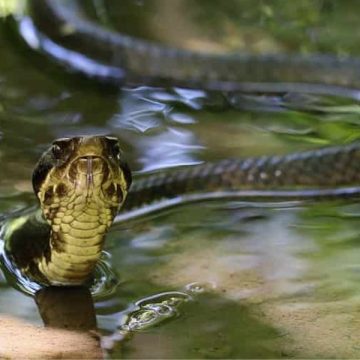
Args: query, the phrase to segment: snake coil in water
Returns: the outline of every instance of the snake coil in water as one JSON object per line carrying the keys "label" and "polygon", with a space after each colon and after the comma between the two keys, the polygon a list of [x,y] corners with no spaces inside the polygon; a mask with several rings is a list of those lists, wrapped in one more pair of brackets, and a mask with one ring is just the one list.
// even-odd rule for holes
{"label": "snake coil in water", "polygon": [[[102,27],[69,6],[65,0],[28,0],[30,17],[19,18],[20,31],[29,45],[43,52],[72,71],[84,73],[92,78],[109,83],[120,85],[127,83],[198,88],[209,90],[251,92],[299,92],[332,94],[353,97],[359,100],[360,78],[360,59],[342,56],[317,54],[309,55],[289,54],[273,54],[261,55],[246,53],[225,54],[221,55],[200,53],[165,46],[119,33]],[[74,6],[81,4],[73,1]]]}
{"label": "snake coil in water", "polygon": [[266,197],[292,199],[343,197],[352,197],[360,195],[360,143],[355,143],[344,146],[326,148],[280,156],[268,156],[253,158],[235,159],[184,167],[143,176],[132,181],[131,172],[124,159],[117,139],[109,136],[87,136],[59,139],[54,141],[51,147],[43,154],[34,170],[33,177],[33,187],[40,204],[40,211],[9,221],[4,227],[5,251],[14,264],[23,274],[41,284],[48,285],[77,285],[85,283],[91,278],[95,266],[101,254],[106,234],[118,212],[128,211],[150,205],[156,201],[177,199],[187,195],[196,194],[195,200],[210,199],[218,194],[222,197],[226,195],[238,198],[261,198]]}

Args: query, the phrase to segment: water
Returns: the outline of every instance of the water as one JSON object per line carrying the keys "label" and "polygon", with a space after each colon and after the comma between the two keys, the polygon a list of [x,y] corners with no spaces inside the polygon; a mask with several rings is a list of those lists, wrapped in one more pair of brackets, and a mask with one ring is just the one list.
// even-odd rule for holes
{"label": "water", "polygon": [[[98,328],[109,357],[140,358],[199,358],[360,357],[358,315],[360,292],[359,245],[359,207],[356,202],[257,204],[223,201],[176,207],[123,222],[113,227],[106,242],[107,262],[111,265],[112,281],[99,288],[94,300]],[[83,134],[111,134],[119,137],[132,169],[138,173],[169,167],[233,157],[283,153],[325,145],[340,144],[358,139],[360,132],[359,104],[354,100],[331,96],[297,95],[226,95],[194,90],[139,87],[114,90],[69,75],[16,45],[8,30],[0,33],[1,58],[0,63],[0,217],[19,211],[25,211],[36,204],[29,181],[33,167],[39,156],[55,137]],[[173,34],[152,26],[153,6],[163,14],[170,11],[166,1],[128,1],[118,10],[116,2],[93,1],[104,23],[112,27],[125,23],[121,30],[166,42],[174,39],[175,45],[190,48],[200,43],[209,48],[224,51],[240,45],[233,39],[243,39],[243,46],[249,46],[249,29],[258,28],[253,36],[260,52],[270,48],[276,51],[327,51],[356,55],[353,23],[344,24],[343,17],[356,12],[336,1],[302,2],[302,18],[293,20],[294,11],[282,6],[281,13],[275,11],[277,1],[263,3],[258,9],[243,2],[248,11],[242,14],[244,25],[235,27],[236,21],[227,7],[219,8],[219,3],[207,1],[209,14],[213,14],[217,5],[220,10],[216,25],[223,29],[215,43],[209,41],[213,32],[203,35],[209,20],[200,10],[204,2],[196,1],[191,16],[182,18],[186,23],[195,15],[204,21],[201,31],[188,28],[181,38],[182,27],[173,27]],[[43,324],[34,299],[17,289],[0,274],[0,313],[15,316],[34,324]],[[292,31],[287,34],[275,27],[277,17],[282,18]],[[134,21],[123,23],[105,15],[117,13],[120,19],[132,13]],[[259,42],[271,27],[272,31],[260,47]],[[334,27],[325,27],[330,18],[334,20]],[[117,10],[106,12],[111,5]],[[331,42],[323,34],[330,34]]]}

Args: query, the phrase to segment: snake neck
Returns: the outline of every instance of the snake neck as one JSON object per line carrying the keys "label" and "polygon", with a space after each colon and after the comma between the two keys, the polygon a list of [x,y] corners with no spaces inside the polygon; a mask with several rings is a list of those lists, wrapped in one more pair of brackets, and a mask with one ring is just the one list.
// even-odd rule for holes
{"label": "snake neck", "polygon": [[50,208],[50,212],[49,216],[51,228],[48,249],[43,254],[38,263],[38,269],[40,274],[45,277],[46,281],[52,285],[74,285],[83,284],[92,274],[95,266],[101,255],[106,233],[112,222],[114,215],[113,210],[105,205],[104,199],[99,196],[89,196],[84,199],[83,195],[75,194],[73,201],[63,201],[58,207]]}
{"label": "snake neck", "polygon": [[103,205],[101,198],[96,197],[96,202],[93,196],[92,201],[82,202],[78,200],[67,204],[60,202],[51,209],[51,222],[46,222],[41,211],[8,222],[3,230],[6,252],[13,262],[25,275],[39,283],[46,285],[77,285],[85,283],[91,279],[95,266],[100,257],[106,233],[112,222],[114,210]]}

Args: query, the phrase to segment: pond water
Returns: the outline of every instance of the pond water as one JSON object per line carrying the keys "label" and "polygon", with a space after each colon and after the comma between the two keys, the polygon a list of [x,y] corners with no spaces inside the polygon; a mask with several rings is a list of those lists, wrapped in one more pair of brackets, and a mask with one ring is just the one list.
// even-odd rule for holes
{"label": "pond water", "polygon": [[[112,229],[106,242],[107,261],[113,273],[111,280],[94,299],[98,326],[109,358],[197,358],[360,357],[359,337],[360,333],[359,311],[360,307],[359,225],[360,207],[356,201],[338,201],[323,203],[252,203],[221,201],[182,206],[116,224]],[[38,57],[17,42],[7,26],[0,33],[0,217],[5,218],[14,211],[25,211],[36,204],[30,182],[33,167],[42,152],[54,138],[82,134],[111,134],[118,137],[132,169],[137,173],[228,158],[267,154],[279,154],[326,145],[342,144],[360,137],[360,106],[355,100],[325,95],[293,94],[233,95],[177,88],[152,88],[144,86],[118,89],[108,88],[67,73],[43,57]],[[179,1],[130,1],[94,1],[89,4],[89,14],[105,25],[127,33],[174,44],[180,47],[224,51],[246,48],[258,52],[306,52],[319,51],[357,55],[358,45],[352,34],[359,25],[352,7],[359,7],[359,2],[321,1],[284,2],[274,1],[259,2]],[[1,274],[0,279],[0,313],[13,315],[35,324],[42,324],[33,297],[17,289]]]}

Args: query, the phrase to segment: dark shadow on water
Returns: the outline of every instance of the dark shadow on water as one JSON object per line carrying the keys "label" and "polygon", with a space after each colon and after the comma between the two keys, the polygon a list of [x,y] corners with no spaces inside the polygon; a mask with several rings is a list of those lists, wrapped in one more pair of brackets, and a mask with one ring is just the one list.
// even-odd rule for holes
{"label": "dark shadow on water", "polygon": [[42,319],[44,323],[45,327],[51,327],[70,330],[85,331],[96,329],[96,319],[93,300],[89,289],[87,287],[47,287],[40,290],[35,294],[35,301],[38,307]]}

